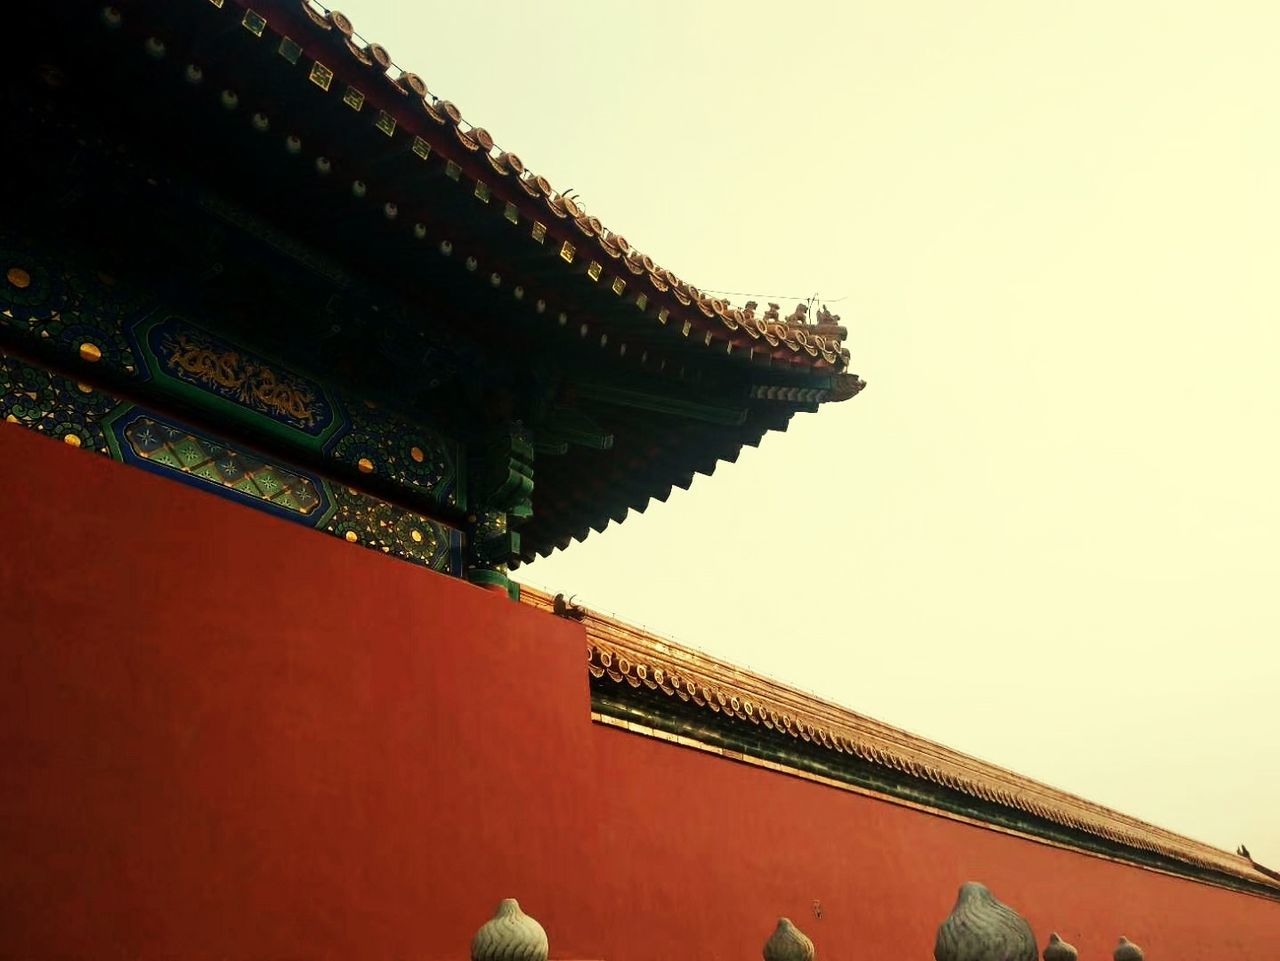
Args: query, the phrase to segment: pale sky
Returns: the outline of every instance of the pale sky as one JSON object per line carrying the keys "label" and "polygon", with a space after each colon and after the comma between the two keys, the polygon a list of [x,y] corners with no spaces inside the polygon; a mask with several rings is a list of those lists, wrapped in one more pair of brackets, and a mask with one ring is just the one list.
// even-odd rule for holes
{"label": "pale sky", "polygon": [[496,139],[642,250],[702,289],[824,296],[849,326],[853,366],[870,384],[861,397],[808,416],[671,498],[517,576],[975,755],[1229,850],[1244,841],[1258,860],[1280,867],[1279,610],[1273,587],[1280,536],[1280,404],[1272,381],[1280,349],[1280,68],[1280,4],[1145,2],[648,2],[490,0],[444,5],[384,0],[345,0],[355,27]]}

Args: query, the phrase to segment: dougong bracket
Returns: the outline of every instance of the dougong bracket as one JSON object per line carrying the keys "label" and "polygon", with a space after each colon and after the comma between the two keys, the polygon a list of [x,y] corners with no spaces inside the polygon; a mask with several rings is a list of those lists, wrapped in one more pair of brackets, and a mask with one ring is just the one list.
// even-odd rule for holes
{"label": "dougong bracket", "polygon": [[473,582],[497,590],[511,591],[511,585],[506,575],[507,566],[520,552],[520,535],[511,526],[532,517],[534,443],[528,432],[520,424],[513,424],[498,432],[476,450],[471,459],[470,502],[475,508],[470,516],[467,540],[466,577]]}
{"label": "dougong bracket", "polygon": [[471,501],[478,513],[485,511],[499,511],[508,514],[513,520],[525,520],[532,516],[532,507],[534,447],[532,438],[522,426],[516,424],[505,429],[490,439],[473,457]]}

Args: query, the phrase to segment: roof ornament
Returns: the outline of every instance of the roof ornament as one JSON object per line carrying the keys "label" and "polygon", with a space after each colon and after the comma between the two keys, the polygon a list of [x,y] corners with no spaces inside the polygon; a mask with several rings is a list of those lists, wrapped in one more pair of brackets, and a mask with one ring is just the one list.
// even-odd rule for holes
{"label": "roof ornament", "polygon": [[848,336],[848,329],[841,324],[841,319],[840,315],[832,313],[825,304],[819,307],[815,320],[814,328],[815,332],[825,336],[829,342],[842,341]]}
{"label": "roof ornament", "polygon": [[787,317],[785,322],[789,326],[798,326],[807,324],[808,306],[804,303],[798,303],[794,311]]}
{"label": "roof ornament", "polygon": [[1280,880],[1280,873],[1257,862],[1253,859],[1247,847],[1242,843],[1237,849],[1236,854],[1248,860],[1252,868],[1264,875],[1275,880]]}
{"label": "roof ornament", "polygon": [[763,961],[813,961],[815,954],[814,946],[811,940],[786,917],[780,917],[776,929],[763,948]]}
{"label": "roof ornament", "polygon": [[1139,946],[1129,941],[1126,936],[1121,936],[1113,954],[1114,961],[1144,961],[1144,952]]}
{"label": "roof ornament", "polygon": [[470,956],[472,961],[547,961],[549,950],[547,935],[541,925],[534,919],[524,913],[515,899],[509,898],[500,902],[493,918],[478,930],[472,942]]}
{"label": "roof ornament", "polygon": [[1015,911],[997,900],[985,886],[977,882],[968,882],[961,886],[953,911],[938,928],[934,951],[935,961],[1038,961],[1039,952],[1034,934],[1028,922]]}
{"label": "roof ornament", "polygon": [[1075,947],[1061,939],[1057,932],[1052,932],[1042,954],[1043,961],[1077,961],[1078,953]]}
{"label": "roof ornament", "polygon": [[586,616],[586,609],[575,602],[576,595],[567,597],[561,593],[556,595],[553,601],[553,611],[557,616],[580,621]]}

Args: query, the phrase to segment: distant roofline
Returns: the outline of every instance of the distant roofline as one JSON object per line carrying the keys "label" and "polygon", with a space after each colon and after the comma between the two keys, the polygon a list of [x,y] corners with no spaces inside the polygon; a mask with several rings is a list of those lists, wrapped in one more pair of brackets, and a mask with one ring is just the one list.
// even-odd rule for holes
{"label": "distant roofline", "polygon": [[[593,711],[626,714],[600,688],[649,697],[657,713],[675,715],[705,714],[702,725],[750,731],[754,741],[765,730],[788,739],[794,751],[821,759],[820,769],[844,765],[883,770],[893,780],[919,783],[926,792],[896,792],[892,787],[868,792],[980,823],[1141,866],[1280,899],[1280,880],[1245,858],[1151,824],[889,725],[619,620],[559,601],[544,592],[521,586],[521,603],[582,621],[588,638],[587,665],[593,680]],[[936,800],[944,795],[972,798],[973,807]],[[745,756],[755,753],[749,740],[737,747]],[[989,816],[1003,808],[1013,819]],[[693,741],[700,740],[694,727],[686,725]],[[758,752],[774,768],[774,755]]]}

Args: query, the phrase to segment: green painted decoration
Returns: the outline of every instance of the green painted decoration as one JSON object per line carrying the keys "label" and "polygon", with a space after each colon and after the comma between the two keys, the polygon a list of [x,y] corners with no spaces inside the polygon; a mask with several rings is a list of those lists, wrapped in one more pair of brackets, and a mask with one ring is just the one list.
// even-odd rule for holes
{"label": "green painted decoration", "polygon": [[0,230],[0,262],[8,273],[0,283],[0,341],[8,339],[62,367],[91,371],[95,380],[124,386],[163,403],[178,402],[216,422],[231,424],[284,452],[320,454],[332,460],[338,474],[372,475],[403,490],[408,501],[459,511],[467,509],[465,459],[461,444],[393,411],[329,388],[318,380],[215,333],[191,317],[158,302],[157,297],[65,257],[54,257],[33,240]]}
{"label": "green painted decoration", "polygon": [[15,424],[253,508],[441,572],[462,575],[462,532],[346,485],[278,461],[245,446],[210,435],[161,412],[120,399],[110,393],[0,351],[0,420]]}

